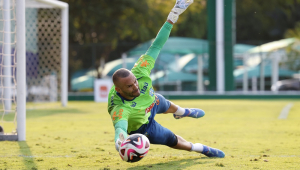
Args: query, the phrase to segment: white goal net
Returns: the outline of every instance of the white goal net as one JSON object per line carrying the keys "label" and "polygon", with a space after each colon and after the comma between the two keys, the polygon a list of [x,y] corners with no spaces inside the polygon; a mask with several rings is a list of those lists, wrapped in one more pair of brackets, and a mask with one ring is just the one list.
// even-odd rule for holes
{"label": "white goal net", "polygon": [[27,8],[26,11],[26,67],[27,97],[27,101],[40,102],[44,102],[48,101],[53,102],[59,100],[60,95],[59,94],[61,90],[59,85],[61,81],[61,10],[54,8]]}
{"label": "white goal net", "polygon": [[[17,88],[21,83],[17,76],[18,72],[18,62],[17,55],[21,52],[17,51],[19,44],[17,36],[23,32],[18,26],[18,20],[24,19],[25,27],[24,26],[25,37],[24,42],[26,43],[24,51],[26,56],[23,61],[26,64],[23,72],[26,78],[24,90],[20,91],[25,94],[26,102],[55,102],[61,100],[63,106],[66,106],[67,98],[67,90],[68,48],[68,4],[54,0],[26,0],[25,3],[20,0],[0,0],[0,100],[2,104],[0,108],[0,126],[7,132],[12,132],[12,135],[18,136],[19,122],[19,117],[17,111],[18,96],[19,94]],[[25,18],[17,17],[17,6],[24,3],[24,10]],[[1,136],[1,127],[0,134]]]}

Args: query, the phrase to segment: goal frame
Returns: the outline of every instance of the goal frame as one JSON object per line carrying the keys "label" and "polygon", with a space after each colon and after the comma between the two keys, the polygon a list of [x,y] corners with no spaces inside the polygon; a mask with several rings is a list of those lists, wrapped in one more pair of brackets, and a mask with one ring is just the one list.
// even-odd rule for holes
{"label": "goal frame", "polygon": [[68,3],[63,2],[56,0],[26,0],[26,8],[60,8],[62,11],[61,16],[62,18],[61,23],[62,21],[61,36],[62,34],[61,41],[61,49],[62,47],[61,56],[61,103],[63,107],[67,106],[68,98],[68,51],[69,31],[69,7]]}
{"label": "goal frame", "polygon": [[61,103],[63,107],[67,107],[68,97],[68,40],[69,28],[68,24],[69,20],[69,6],[67,3],[56,0],[15,0],[16,10],[16,39],[17,43],[16,47],[17,69],[17,108],[16,112],[17,116],[16,123],[17,121],[17,128],[16,130],[17,134],[8,134],[0,135],[0,140],[21,141],[26,141],[26,79],[26,28],[25,24],[26,20],[25,13],[26,8],[61,8],[61,71]]}

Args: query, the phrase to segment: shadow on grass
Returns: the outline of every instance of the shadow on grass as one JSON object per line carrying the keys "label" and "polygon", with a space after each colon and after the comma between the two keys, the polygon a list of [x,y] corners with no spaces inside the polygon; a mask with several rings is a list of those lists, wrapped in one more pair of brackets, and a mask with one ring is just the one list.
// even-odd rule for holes
{"label": "shadow on grass", "polygon": [[37,167],[35,163],[34,157],[33,157],[31,152],[30,149],[30,148],[25,141],[21,141],[23,142],[18,142],[20,149],[20,153],[21,153],[20,157],[24,158],[23,159],[24,164],[27,170],[33,170],[37,169]]}
{"label": "shadow on grass", "polygon": [[[128,170],[151,169],[161,169],[165,170],[170,169],[170,170],[179,169],[184,169],[190,166],[201,165],[201,164],[205,164],[213,162],[211,159],[199,158],[195,158],[191,159],[184,159],[171,161],[162,163],[150,164],[149,164],[142,166],[139,165],[139,166],[132,167],[127,169]],[[197,160],[201,160],[202,161],[197,161]]]}
{"label": "shadow on grass", "polygon": [[[33,118],[37,118],[47,116],[58,114],[79,114],[86,113],[82,111],[77,109],[69,109],[63,108],[61,109],[46,109],[28,110],[26,112],[26,118],[28,119]],[[10,113],[6,115],[5,114],[4,119],[6,121],[13,121],[15,116],[15,113]]]}

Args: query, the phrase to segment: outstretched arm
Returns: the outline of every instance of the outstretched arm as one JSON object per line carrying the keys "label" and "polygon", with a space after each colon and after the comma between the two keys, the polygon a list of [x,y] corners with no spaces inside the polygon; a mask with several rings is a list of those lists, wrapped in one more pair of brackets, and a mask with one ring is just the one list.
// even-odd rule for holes
{"label": "outstretched arm", "polygon": [[172,28],[174,23],[176,23],[180,14],[187,9],[189,5],[193,3],[193,0],[176,0],[176,4],[175,5],[169,14],[167,20],[162,27],[158,33],[155,39],[145,54],[144,56],[143,54],[135,64],[132,70],[131,70],[134,75],[139,78],[144,76],[145,75],[150,75],[151,71],[154,67],[155,61],[157,58],[162,48],[166,42],[169,37]]}
{"label": "outstretched arm", "polygon": [[119,151],[120,146],[122,141],[124,141],[127,136],[127,134],[128,122],[126,120],[122,120],[118,122],[114,125],[115,129],[115,146],[117,151]]}
{"label": "outstretched arm", "polygon": [[173,22],[170,20],[168,20],[162,27],[158,33],[155,39],[145,54],[150,56],[156,60],[162,48],[169,37],[171,30],[173,26]]}
{"label": "outstretched arm", "polygon": [[128,116],[131,111],[131,109],[121,105],[113,106],[113,104],[110,104],[109,111],[111,117],[115,130],[115,138],[114,138],[116,150],[119,151],[119,147],[122,141],[127,137],[128,121]]}
{"label": "outstretched arm", "polygon": [[167,21],[162,27],[156,37],[154,41],[145,54],[150,56],[156,60],[160,51],[165,43],[169,37],[170,33],[174,23],[176,23],[180,14],[184,12],[188,7],[190,5],[193,3],[193,0],[176,0],[176,4],[175,5],[171,11],[168,16]]}

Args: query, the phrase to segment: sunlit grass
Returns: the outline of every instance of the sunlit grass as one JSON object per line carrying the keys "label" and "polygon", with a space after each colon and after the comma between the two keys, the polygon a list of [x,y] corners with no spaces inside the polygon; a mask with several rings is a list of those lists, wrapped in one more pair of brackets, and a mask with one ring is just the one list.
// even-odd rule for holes
{"label": "sunlit grass", "polygon": [[[148,155],[138,163],[129,163],[123,162],[114,147],[114,130],[109,115],[106,110],[107,103],[81,102],[69,102],[68,107],[64,108],[58,103],[35,105],[28,105],[27,116],[27,129],[26,142],[0,142],[0,169],[255,169],[298,169],[300,162],[300,144],[300,100],[294,100],[179,100],[174,100],[173,102],[184,107],[196,107],[204,109],[206,114],[203,118],[197,119],[187,118],[175,120],[171,114],[157,115],[156,120],[161,124],[191,142],[199,142],[223,150],[227,156],[223,159],[211,159],[193,152],[175,150],[165,146],[152,145]],[[286,120],[279,120],[278,117],[283,107],[290,103],[294,104]]]}

